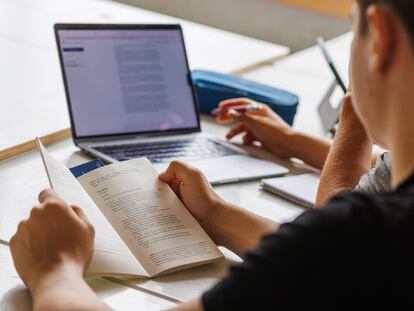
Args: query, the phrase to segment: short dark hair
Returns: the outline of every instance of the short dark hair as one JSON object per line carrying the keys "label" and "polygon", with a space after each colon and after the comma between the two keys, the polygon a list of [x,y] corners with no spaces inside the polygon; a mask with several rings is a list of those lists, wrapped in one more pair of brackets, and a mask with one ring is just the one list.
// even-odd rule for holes
{"label": "short dark hair", "polygon": [[360,9],[361,15],[361,30],[364,34],[367,30],[367,22],[365,14],[366,11],[369,6],[375,4],[387,6],[391,8],[401,19],[411,39],[414,48],[414,0],[357,0]]}

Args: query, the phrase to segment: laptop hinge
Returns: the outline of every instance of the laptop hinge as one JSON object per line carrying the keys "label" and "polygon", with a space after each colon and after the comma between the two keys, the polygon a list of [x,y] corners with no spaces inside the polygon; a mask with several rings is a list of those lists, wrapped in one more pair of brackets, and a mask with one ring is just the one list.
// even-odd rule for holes
{"label": "laptop hinge", "polygon": [[190,130],[180,131],[164,132],[150,133],[138,135],[120,135],[96,137],[75,138],[73,139],[76,146],[83,143],[100,142],[104,142],[124,140],[142,139],[146,138],[159,137],[173,136],[189,134],[195,133],[199,133],[202,131],[199,129],[192,129]]}

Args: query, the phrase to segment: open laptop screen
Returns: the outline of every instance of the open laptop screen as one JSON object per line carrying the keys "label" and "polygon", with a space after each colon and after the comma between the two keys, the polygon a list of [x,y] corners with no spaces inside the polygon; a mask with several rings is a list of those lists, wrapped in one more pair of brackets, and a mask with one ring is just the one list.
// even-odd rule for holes
{"label": "open laptop screen", "polygon": [[178,26],[171,29],[57,29],[57,36],[73,128],[76,138],[178,130],[195,129],[199,127],[196,105],[189,77],[189,70],[181,30]]}

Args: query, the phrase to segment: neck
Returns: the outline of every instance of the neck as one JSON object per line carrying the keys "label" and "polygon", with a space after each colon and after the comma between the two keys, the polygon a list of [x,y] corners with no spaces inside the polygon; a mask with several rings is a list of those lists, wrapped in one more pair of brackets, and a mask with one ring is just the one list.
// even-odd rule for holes
{"label": "neck", "polygon": [[414,89],[411,82],[414,81],[414,52],[412,43],[404,31],[400,31],[396,37],[394,53],[385,74],[385,68],[383,72],[384,81],[382,99],[384,103],[383,118],[383,137],[385,144],[389,147],[392,157],[392,186],[394,190],[407,180],[414,172],[414,122],[413,118],[414,114]]}
{"label": "neck", "polygon": [[408,178],[414,173],[414,144],[411,144],[409,148],[408,145],[403,145],[410,142],[401,140],[398,144],[396,144],[391,148],[392,162],[392,186],[394,190],[399,186]]}
{"label": "neck", "polygon": [[388,102],[385,106],[389,108],[385,110],[384,135],[383,137],[387,140],[387,144],[390,149],[392,157],[392,186],[394,190],[403,183],[414,173],[414,122],[413,118],[414,114],[414,89],[411,82],[414,81],[414,53],[408,40],[400,40],[402,46],[399,50],[398,55],[395,55],[395,62],[388,79],[389,85],[385,86],[387,90],[391,90],[391,93],[385,93],[383,99]]}
{"label": "neck", "polygon": [[414,116],[414,102],[408,99],[414,98],[414,94],[410,96],[408,95],[400,98],[398,105],[394,105],[394,112],[390,113],[395,115],[392,117],[393,121],[388,128],[389,132],[388,138],[390,139],[390,147],[392,158],[392,185],[394,189],[401,185],[404,181],[414,173],[414,121],[411,116]]}

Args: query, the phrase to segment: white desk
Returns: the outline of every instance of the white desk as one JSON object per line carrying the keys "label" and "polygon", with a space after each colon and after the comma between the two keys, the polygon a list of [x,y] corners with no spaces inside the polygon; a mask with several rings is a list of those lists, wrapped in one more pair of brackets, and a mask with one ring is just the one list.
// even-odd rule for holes
{"label": "white desk", "polygon": [[235,72],[264,62],[268,62],[288,54],[289,48],[174,18],[114,2],[102,0],[1,0],[0,5],[0,66],[1,70],[0,81],[0,151],[31,140],[35,137],[47,135],[70,127],[53,29],[53,24],[59,22],[102,23],[180,23],[183,27],[191,68],[196,69],[200,68],[225,72]]}
{"label": "white desk", "polygon": [[[329,84],[331,77],[322,57],[315,47],[275,64],[257,69],[245,75],[246,77],[273,85],[286,88],[298,93],[301,97],[301,103],[296,122],[296,127],[313,134],[323,134],[317,115],[314,110]],[[32,152],[11,160],[0,162],[0,200],[2,208],[10,206],[24,210],[28,213],[29,208],[36,200],[36,193],[48,184],[39,156]],[[131,287],[155,293],[169,301],[180,301],[195,297],[214,284],[225,271],[225,263],[218,263],[210,265],[176,273],[151,280],[116,280]],[[225,199],[266,217],[279,221],[285,221],[293,218],[300,214],[303,210],[286,201],[259,190],[257,181],[238,184],[219,186],[214,189]],[[76,149],[68,139],[49,148],[51,153],[69,166],[76,165],[88,159]],[[0,212],[0,236],[13,234],[16,225],[9,225],[19,220],[2,217]],[[203,117],[203,128],[208,132],[222,136],[226,132],[225,128],[214,124],[210,117]],[[349,40],[349,35],[333,41],[329,46],[335,56],[338,50],[343,51],[348,50]],[[348,57],[338,58],[338,65],[342,68],[346,67]],[[228,261],[237,260],[233,255],[227,254]]]}

